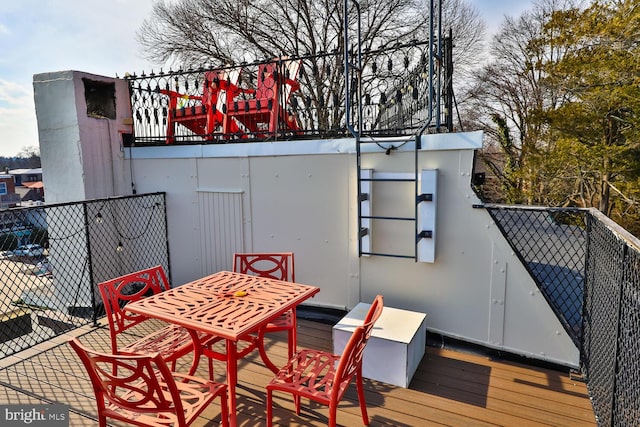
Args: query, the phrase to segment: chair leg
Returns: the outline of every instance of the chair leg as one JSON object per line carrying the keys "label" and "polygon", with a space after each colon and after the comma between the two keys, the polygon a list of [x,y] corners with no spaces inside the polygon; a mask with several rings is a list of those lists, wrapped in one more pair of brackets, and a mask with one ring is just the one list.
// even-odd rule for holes
{"label": "chair leg", "polygon": [[293,398],[296,410],[296,414],[299,415],[300,415],[301,399],[302,398],[298,395],[294,395]]}
{"label": "chair leg", "polygon": [[296,327],[295,322],[293,328],[288,330],[288,357],[290,361],[294,355],[296,351],[296,344],[297,340]]}
{"label": "chair leg", "polygon": [[[209,379],[214,382],[214,367],[213,358],[205,355],[206,359],[207,358],[209,374]],[[210,352],[213,352],[213,344],[208,342],[207,347]]]}
{"label": "chair leg", "polygon": [[175,140],[174,138],[175,130],[175,125],[172,121],[171,114],[171,112],[169,112],[167,119],[166,141],[167,146],[168,145],[173,144]]}
{"label": "chair leg", "polygon": [[361,368],[356,372],[356,382],[358,397],[362,414],[363,424],[369,426],[369,421],[365,399],[363,382]]}
{"label": "chair leg", "polygon": [[267,427],[272,427],[272,391],[269,389],[267,389],[266,408]]}
{"label": "chair leg", "polygon": [[297,350],[297,313],[295,308],[293,308],[291,313],[292,319],[292,327],[288,331],[288,351],[289,361],[293,357]]}
{"label": "chair leg", "polygon": [[336,427],[337,423],[336,419],[337,417],[337,410],[338,402],[331,402],[329,406],[329,418],[328,427]]}
{"label": "chair leg", "polygon": [[214,368],[213,359],[209,357],[207,357],[208,361],[209,377],[209,378],[212,382],[214,379]]}

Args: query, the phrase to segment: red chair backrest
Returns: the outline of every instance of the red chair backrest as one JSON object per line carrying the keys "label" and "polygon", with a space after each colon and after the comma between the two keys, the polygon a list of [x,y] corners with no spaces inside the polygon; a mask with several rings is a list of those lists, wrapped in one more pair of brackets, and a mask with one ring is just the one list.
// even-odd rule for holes
{"label": "red chair backrest", "polygon": [[[69,343],[79,356],[89,375],[97,401],[99,414],[104,414],[107,402],[129,411],[141,413],[161,413],[173,414],[180,426],[185,424],[184,413],[180,394],[171,373],[163,359],[158,354],[148,355],[116,355],[103,353],[91,350],[81,344],[77,338],[73,338]],[[165,395],[159,383],[159,377],[167,386],[171,395]]]}
{"label": "red chair backrest", "polygon": [[266,99],[275,98],[277,91],[277,82],[275,78],[277,75],[277,63],[267,63],[265,64],[260,64],[258,68],[258,72],[255,96],[256,99]]}
{"label": "red chair backrest", "polygon": [[294,261],[294,254],[290,252],[282,253],[235,253],[234,258],[233,271],[235,272],[280,280],[295,282]]}
{"label": "red chair backrest", "polygon": [[98,287],[103,300],[106,315],[108,317],[112,343],[112,352],[117,353],[117,335],[147,319],[146,317],[124,311],[124,306],[130,302],[137,301],[146,296],[154,295],[170,288],[169,282],[162,266],[159,265],[115,278],[98,284]]}
{"label": "red chair backrest", "polygon": [[289,60],[285,58],[279,59],[272,62],[259,65],[255,95],[255,99],[276,99],[277,102],[288,102],[290,96],[293,89],[292,84],[297,85],[296,81],[301,62],[300,60]]}
{"label": "red chair backrest", "polygon": [[372,332],[373,326],[382,313],[383,305],[383,296],[377,295],[370,307],[361,326],[356,327],[352,335],[347,343],[338,363],[335,373],[332,392],[333,396],[338,399],[342,395],[349,384],[353,376],[361,366],[365,347]]}
{"label": "red chair backrest", "polygon": [[220,70],[209,71],[205,73],[204,85],[202,95],[202,104],[206,105],[210,107],[214,106],[221,110],[227,101],[228,93],[231,89],[236,87],[240,74],[240,69],[224,69]]}
{"label": "red chair backrest", "polygon": [[218,94],[220,87],[220,80],[225,78],[217,71],[210,71],[205,73],[205,77],[204,84],[202,92],[202,104],[207,105],[215,104],[217,102]]}

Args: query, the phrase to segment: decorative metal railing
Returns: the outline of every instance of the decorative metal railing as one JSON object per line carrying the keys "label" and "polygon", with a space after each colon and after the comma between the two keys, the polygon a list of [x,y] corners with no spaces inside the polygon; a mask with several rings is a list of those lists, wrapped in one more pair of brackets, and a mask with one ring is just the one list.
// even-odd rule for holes
{"label": "decorative metal railing", "polygon": [[94,322],[105,313],[95,286],[101,281],[146,267],[161,265],[169,272],[165,193],[150,194],[12,209],[0,212],[0,247],[1,251],[0,271],[0,358],[34,346],[70,329]]}
{"label": "decorative metal railing", "polygon": [[[152,73],[128,76],[134,122],[134,145],[197,144],[345,137],[351,136],[347,131],[345,97],[350,96],[350,125],[364,135],[383,137],[413,135],[424,125],[433,102],[443,102],[436,98],[429,97],[429,90],[428,43],[416,41],[362,52],[362,71],[355,67],[349,67],[350,93],[345,95],[345,67],[342,52],[322,53],[300,57],[281,57],[264,61],[217,68],[207,68]],[[436,73],[444,73],[439,67]]]}

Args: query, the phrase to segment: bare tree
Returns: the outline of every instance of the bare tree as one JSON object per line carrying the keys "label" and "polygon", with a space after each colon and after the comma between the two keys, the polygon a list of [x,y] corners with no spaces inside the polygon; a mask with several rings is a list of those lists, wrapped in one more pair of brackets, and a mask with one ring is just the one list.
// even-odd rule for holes
{"label": "bare tree", "polygon": [[33,159],[38,158],[39,161],[40,152],[39,147],[35,146],[26,146],[21,149],[17,156],[21,158],[28,159]]}
{"label": "bare tree", "polygon": [[[443,33],[443,37],[447,37],[449,29],[452,34],[454,68],[456,76],[457,83],[461,85],[469,77],[471,72],[476,69],[484,56],[485,48],[486,26],[477,9],[465,0],[443,0],[441,7],[442,22],[441,23],[441,29]],[[423,22],[427,21],[429,15],[424,15]],[[428,11],[426,6],[421,9]],[[424,5],[427,0],[422,0]]]}
{"label": "bare tree", "polygon": [[[564,201],[549,196],[548,192],[559,187],[559,182],[550,185],[556,174],[552,171],[544,170],[538,160],[553,148],[553,139],[540,115],[546,109],[553,109],[562,102],[557,92],[544,83],[544,64],[555,60],[563,54],[561,50],[545,41],[544,27],[552,12],[569,6],[572,0],[542,0],[534,4],[534,8],[517,18],[506,18],[499,31],[494,37],[490,50],[491,60],[475,73],[473,86],[469,94],[472,101],[465,106],[472,109],[476,119],[475,126],[486,131],[486,141],[491,147],[483,159],[490,171],[498,177],[506,201],[510,203],[537,203],[558,204]],[[545,166],[551,168],[563,168],[548,161]]]}
{"label": "bare tree", "polygon": [[[147,58],[159,64],[189,68],[216,67],[266,60],[284,55],[296,57],[312,56],[310,69],[302,76],[303,84],[314,103],[343,96],[344,76],[342,53],[344,49],[344,0],[177,0],[169,3],[161,0],[154,4],[151,16],[144,21],[137,34],[142,50]],[[359,2],[359,14],[353,1],[348,1],[350,40],[356,40],[354,32],[357,27],[357,18],[361,20],[361,48],[365,51],[372,51],[390,43],[402,43],[428,40],[429,0],[365,0]],[[482,46],[485,26],[476,10],[463,0],[447,0],[442,5],[443,29],[453,28],[456,64],[461,71],[473,62]]]}
{"label": "bare tree", "polygon": [[[206,64],[221,65],[268,59],[282,55],[299,56],[342,50],[343,0],[312,1],[308,0],[231,1],[227,0],[179,0],[171,3],[159,2],[154,4],[151,18],[144,21],[138,32],[138,39],[147,57],[160,63],[177,63],[181,65],[201,67]],[[372,48],[375,44],[414,37],[422,16],[414,12],[414,2],[410,0],[395,0],[379,2],[361,2],[364,48]],[[351,18],[355,28],[356,14],[353,10]]]}

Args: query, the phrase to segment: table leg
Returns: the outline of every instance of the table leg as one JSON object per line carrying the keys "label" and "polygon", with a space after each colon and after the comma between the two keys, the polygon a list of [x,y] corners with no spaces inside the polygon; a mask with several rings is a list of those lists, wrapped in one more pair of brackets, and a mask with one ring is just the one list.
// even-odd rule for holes
{"label": "table leg", "polygon": [[229,427],[236,427],[237,423],[236,416],[236,395],[237,373],[237,343],[232,340],[227,340],[227,384],[228,390],[229,412]]}
{"label": "table leg", "polygon": [[190,329],[188,331],[191,337],[193,344],[193,358],[192,365],[188,372],[188,375],[194,375],[199,365],[201,355],[203,354],[202,348],[197,332]]}
{"label": "table leg", "polygon": [[293,326],[291,330],[288,331],[288,356],[290,360],[297,351],[297,314],[295,306],[292,310],[292,322]]}
{"label": "table leg", "polygon": [[266,348],[265,350],[264,344],[265,328],[261,328],[258,334],[257,345],[261,358],[266,366],[273,372],[276,373],[279,371],[279,368],[271,361],[266,353]]}
{"label": "table leg", "polygon": [[[257,344],[259,353],[264,363],[272,372],[277,373],[280,369],[268,357],[264,344],[265,329],[264,327],[259,330]],[[291,359],[296,352],[297,346],[297,324],[296,311],[294,307],[292,311],[293,319],[292,318],[293,328],[287,331],[288,345],[288,359]]]}

